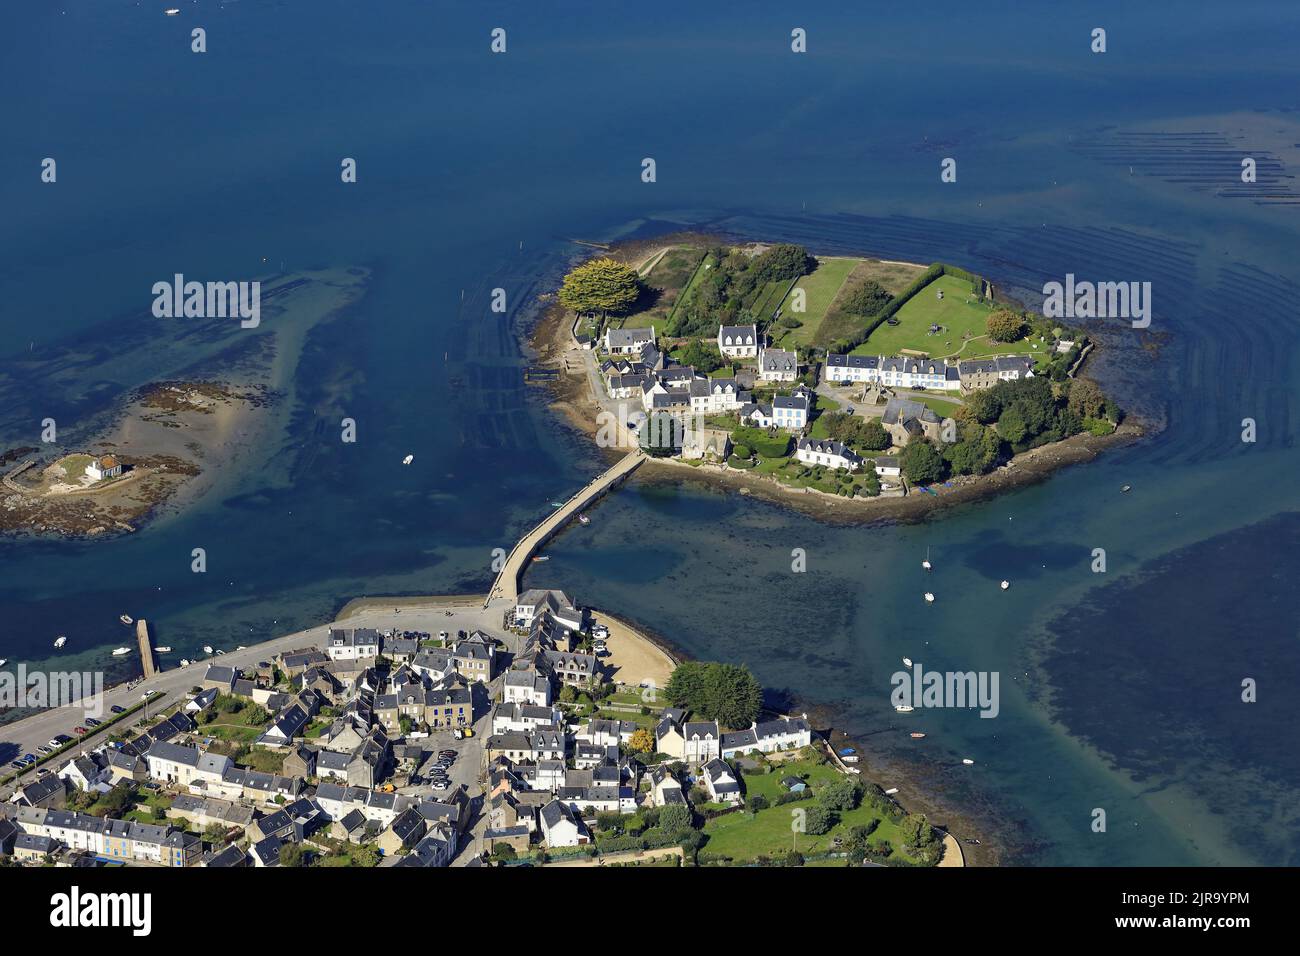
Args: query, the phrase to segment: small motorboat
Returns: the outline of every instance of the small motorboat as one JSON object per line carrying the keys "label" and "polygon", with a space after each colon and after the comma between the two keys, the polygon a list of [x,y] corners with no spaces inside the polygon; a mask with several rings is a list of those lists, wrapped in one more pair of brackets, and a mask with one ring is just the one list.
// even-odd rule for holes
{"label": "small motorboat", "polygon": [[7,665],[7,659],[0,659],[0,667],[3,667],[6,663]]}
{"label": "small motorboat", "polygon": [[543,562],[549,560],[549,556],[533,556],[531,560],[534,562]]}
{"label": "small motorboat", "polygon": [[586,525],[590,524],[590,519],[587,515],[583,514],[579,514],[578,519],[581,524]]}
{"label": "small motorboat", "polygon": [[182,667],[188,666],[191,662],[187,659],[183,658],[179,662]]}
{"label": "small motorboat", "polygon": [[884,791],[885,795],[893,795],[898,793],[899,791],[897,787],[893,787]]}
{"label": "small motorboat", "polygon": [[168,646],[160,646],[154,649],[158,653],[168,653],[172,651],[172,647]]}
{"label": "small motorboat", "polygon": [[209,654],[213,654],[214,652],[213,648],[209,645],[205,645],[202,649],[205,653]]}
{"label": "small motorboat", "polygon": [[126,614],[122,614],[119,618],[120,622],[128,626],[134,623],[133,618]]}
{"label": "small motorboat", "polygon": [[926,733],[922,732],[912,732],[909,736],[913,739],[922,739],[926,737]]}
{"label": "small motorboat", "polygon": [[1003,591],[1009,589],[1009,581],[1003,579],[1000,583],[1000,587]]}
{"label": "small motorboat", "polygon": [[246,647],[242,645],[236,648],[237,651],[241,651],[246,649]]}
{"label": "small motorboat", "polygon": [[169,8],[164,10],[165,16],[177,16],[180,12],[179,8]]}
{"label": "small motorboat", "polygon": [[1123,493],[1128,493],[1131,489],[1131,485],[1127,484],[1122,486],[1121,491]]}
{"label": "small motorboat", "polygon": [[910,705],[899,705],[895,707],[896,713],[905,714],[914,712],[915,708]]}
{"label": "small motorboat", "polygon": [[413,460],[413,454],[407,454],[403,459],[402,463],[405,465],[410,465]]}
{"label": "small motorboat", "polygon": [[219,649],[215,652],[217,656],[219,656],[224,655],[225,651],[221,649]]}
{"label": "small motorboat", "polygon": [[563,507],[563,502],[551,501],[550,506],[554,508],[559,508]]}
{"label": "small motorboat", "polygon": [[67,636],[60,635],[53,643],[54,648],[58,649],[63,647],[67,641]]}
{"label": "small motorboat", "polygon": [[929,592],[925,592],[924,598],[927,603],[932,603],[935,601],[935,597],[933,593]]}
{"label": "small motorboat", "polygon": [[112,650],[112,656],[117,657],[125,656],[131,652],[130,648],[124,647],[120,647]]}
{"label": "small motorboat", "polygon": [[962,763],[969,766],[974,764],[973,760],[969,758],[963,758]]}
{"label": "small motorboat", "polygon": [[913,667],[913,662],[910,658],[905,656],[902,659],[903,664],[908,667]]}

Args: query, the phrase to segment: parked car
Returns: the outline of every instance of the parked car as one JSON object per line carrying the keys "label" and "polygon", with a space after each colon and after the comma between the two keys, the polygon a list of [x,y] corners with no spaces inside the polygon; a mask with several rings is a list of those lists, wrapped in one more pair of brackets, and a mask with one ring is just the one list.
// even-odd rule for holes
{"label": "parked car", "polygon": [[20,770],[24,769],[25,765],[19,761],[12,761],[10,765],[13,769]]}
{"label": "parked car", "polygon": [[81,726],[77,726],[79,727],[74,728],[74,732],[79,735],[83,735],[88,733],[88,728]]}
{"label": "parked car", "polygon": [[97,727],[103,722],[94,718],[86,718],[85,722],[87,726],[92,727]]}
{"label": "parked car", "polygon": [[35,754],[30,753],[26,753],[22,759],[29,763],[35,763],[38,759]]}
{"label": "parked car", "polygon": [[61,734],[54,737],[55,746],[60,746],[72,741],[72,737],[66,734]]}
{"label": "parked car", "polygon": [[439,757],[445,757],[454,758],[459,754],[456,750],[447,749],[439,752]]}
{"label": "parked car", "polygon": [[119,705],[113,705],[109,710],[114,714],[119,714],[124,712],[124,708]]}
{"label": "parked car", "polygon": [[46,744],[42,746],[38,747],[38,752],[44,754],[48,754],[52,752],[52,748]]}
{"label": "parked car", "polygon": [[47,742],[47,746],[52,750],[58,749],[62,745],[63,741],[57,737],[53,738]]}

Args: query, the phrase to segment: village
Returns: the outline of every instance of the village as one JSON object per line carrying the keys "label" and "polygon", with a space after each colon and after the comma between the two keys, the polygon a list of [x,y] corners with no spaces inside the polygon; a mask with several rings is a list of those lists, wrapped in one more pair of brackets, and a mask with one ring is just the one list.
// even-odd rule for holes
{"label": "village", "polygon": [[989,474],[1023,451],[1084,431],[1109,436],[1121,416],[1091,382],[1074,377],[1091,346],[1084,335],[997,301],[987,281],[948,265],[924,267],[840,257],[815,258],[796,246],[705,247],[685,244],[662,249],[633,268],[606,257],[580,265],[566,279],[559,300],[570,309],[571,350],[586,367],[593,400],[606,418],[626,424],[619,439],[653,457],[772,481],[789,490],[855,498],[898,497],[944,485],[949,479]]}
{"label": "village", "polygon": [[[805,836],[793,838],[813,863],[929,865],[944,854],[942,836],[857,777],[857,769],[826,747],[805,716],[762,713],[752,676],[728,665],[688,663],[631,671],[639,639],[620,623],[579,606],[562,590],[521,592],[495,626],[454,629],[459,612],[445,611],[448,630],[330,626],[317,646],[288,647],[247,667],[216,657],[187,666],[194,684],[173,702],[119,715],[80,739],[56,740],[0,809],[0,862],[22,866],[145,865],[179,867],[583,865],[698,865],[789,860],[789,802],[817,811]],[[741,680],[754,708],[728,722],[698,714],[676,688],[713,668]],[[629,685],[610,679],[621,670],[656,675]]]}

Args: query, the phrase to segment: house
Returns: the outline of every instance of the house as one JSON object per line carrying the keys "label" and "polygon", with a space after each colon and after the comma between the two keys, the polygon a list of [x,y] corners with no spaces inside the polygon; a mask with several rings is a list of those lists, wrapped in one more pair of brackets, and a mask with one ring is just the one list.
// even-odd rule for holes
{"label": "house", "polygon": [[43,779],[39,779],[18,789],[9,802],[23,806],[48,809],[62,809],[66,804],[66,784],[58,775],[49,775]]}
{"label": "house", "polygon": [[637,329],[617,329],[607,326],[603,338],[603,347],[605,352],[610,355],[618,355],[639,354],[647,344],[653,346],[656,337],[653,325],[649,328]]}
{"label": "house", "polygon": [[311,778],[317,776],[317,768],[318,752],[301,744],[290,748],[289,752],[285,757],[281,767],[282,773],[292,777]]}
{"label": "house", "polygon": [[548,847],[553,848],[580,846],[590,844],[590,836],[584,824],[574,814],[567,805],[556,798],[545,805],[539,815],[542,837]]}
{"label": "house", "polygon": [[403,850],[414,846],[424,836],[427,825],[423,817],[413,808],[409,808],[395,818],[389,826],[378,838],[377,845],[385,855],[393,855]]}
{"label": "house", "polygon": [[381,641],[381,637],[377,630],[370,628],[336,628],[330,627],[324,650],[332,661],[348,660],[364,660],[378,657]]}
{"label": "house", "polygon": [[894,456],[876,456],[872,461],[872,465],[875,473],[882,478],[891,477],[897,477],[901,475],[901,465],[898,457]]}
{"label": "house", "polygon": [[758,355],[759,338],[755,324],[746,326],[720,326],[717,335],[717,342],[719,349],[724,356],[739,358],[754,357]]}
{"label": "house", "polygon": [[744,800],[739,781],[729,765],[720,759],[714,758],[702,766],[702,775],[706,790],[714,803],[738,804]]}
{"label": "house", "polygon": [[673,803],[685,804],[687,802],[680,783],[667,767],[663,765],[659,765],[650,769],[648,777],[650,787],[648,797],[648,801],[651,806],[661,807]]}
{"label": "house", "polygon": [[764,381],[790,382],[795,381],[798,375],[798,362],[796,352],[772,348],[760,348],[758,355],[759,359],[758,376],[759,380]]}
{"label": "house", "polygon": [[250,846],[249,853],[255,868],[266,868],[279,866],[281,848],[284,844],[278,837],[270,836]]}
{"label": "house", "polygon": [[904,446],[915,438],[927,438],[933,441],[939,440],[942,424],[938,415],[922,403],[908,399],[895,397],[888,400],[880,422],[896,446]]}
{"label": "house", "polygon": [[684,742],[679,725],[680,717],[665,710],[664,714],[656,724],[654,730],[656,745],[656,752],[680,759],[684,758]]}
{"label": "house", "polygon": [[734,378],[710,378],[692,380],[688,386],[690,410],[695,413],[702,414],[736,411],[750,401],[749,393],[742,391]]}
{"label": "house", "polygon": [[799,777],[791,776],[787,776],[781,779],[781,784],[786,791],[793,793],[802,793],[807,791],[807,783]]}
{"label": "house", "polygon": [[48,856],[54,853],[57,848],[55,842],[49,836],[40,836],[24,832],[15,837],[13,849],[13,858],[21,862],[40,863]]}
{"label": "house", "polygon": [[543,650],[538,657],[539,664],[557,680],[581,688],[590,688],[597,682],[599,672],[597,659],[593,656],[584,654],[563,652],[555,650]]}
{"label": "house", "polygon": [[223,694],[233,694],[235,685],[240,678],[240,673],[236,668],[224,665],[212,664],[207,668],[203,677],[199,684],[202,689],[213,689]]}
{"label": "house", "polygon": [[749,729],[723,735],[721,743],[721,756],[725,759],[746,754],[752,751],[771,753],[783,750],[795,749],[811,744],[811,725],[803,718],[781,718],[777,720],[751,724]]}
{"label": "house", "polygon": [[961,387],[959,368],[940,360],[899,356],[899,357],[880,357],[878,381],[884,386],[894,388],[918,388],[943,391],[958,391]]}
{"label": "house", "polygon": [[12,855],[15,841],[18,835],[23,832],[12,820],[0,816],[0,856]]}
{"label": "house", "polygon": [[279,659],[279,668],[290,677],[295,677],[310,669],[325,664],[330,660],[329,656],[315,648],[305,648],[284,652]]}
{"label": "house", "polygon": [[774,397],[771,407],[771,425],[780,428],[798,431],[804,429],[807,425],[811,402],[807,396],[800,394],[788,396],[778,395]]}
{"label": "house", "polygon": [[87,791],[94,789],[106,790],[111,788],[111,772],[107,755],[99,752],[93,752],[72,760],[58,771],[58,777],[78,790]]}
{"label": "house", "polygon": [[1005,356],[987,359],[975,359],[958,362],[960,386],[965,392],[992,387],[1001,381],[1034,377],[1033,367],[1034,361],[1031,356]]}
{"label": "house", "polygon": [[565,592],[557,589],[531,589],[524,592],[516,599],[515,616],[519,625],[523,627],[531,627],[535,618],[544,613],[549,613],[556,623],[570,630],[582,630],[585,622],[585,615]]}
{"label": "house", "polygon": [[300,704],[294,702],[278,714],[264,733],[257,739],[257,743],[264,746],[279,747],[289,746],[294,738],[302,733],[309,720],[308,715]]}
{"label": "house", "polygon": [[164,741],[158,741],[153,744],[145,756],[149,778],[158,782],[182,786],[189,786],[195,783],[220,783],[232,764],[228,756],[200,751],[197,747],[179,745]]}
{"label": "house", "polygon": [[425,835],[396,865],[402,867],[448,867],[455,856],[459,841],[457,833],[451,828],[444,825],[434,825],[428,829]]}
{"label": "house", "polygon": [[551,687],[549,679],[533,667],[518,669],[511,669],[506,673],[503,684],[503,698],[505,703],[511,703],[541,706],[549,706],[551,702]]}
{"label": "house", "polygon": [[100,481],[106,479],[120,476],[124,468],[121,463],[115,456],[107,455],[92,460],[85,468],[85,474],[95,481]]}
{"label": "house", "polygon": [[457,672],[470,681],[489,683],[495,675],[495,647],[492,643],[486,645],[476,642],[462,641],[457,643],[453,651],[452,660]]}
{"label": "house", "polygon": [[766,428],[773,427],[772,407],[770,403],[750,403],[742,406],[738,412],[741,423],[750,422],[759,427]]}
{"label": "house", "polygon": [[509,827],[493,828],[487,829],[483,835],[483,850],[490,854],[498,844],[505,844],[511,846],[518,855],[528,850],[530,837],[530,830],[526,825],[517,824]]}
{"label": "house", "polygon": [[731,452],[731,433],[724,429],[702,426],[684,430],[681,452],[681,458],[688,460],[711,459],[724,462]]}
{"label": "house", "polygon": [[251,858],[237,846],[232,844],[204,859],[202,863],[203,867],[240,868],[252,866]]}
{"label": "house", "polygon": [[215,701],[219,692],[218,688],[214,687],[209,687],[187,701],[183,708],[186,714],[195,714],[203,711],[210,707]]}
{"label": "house", "polygon": [[682,725],[683,751],[682,758],[693,764],[703,763],[719,756],[720,738],[719,728],[716,721],[688,721]]}
{"label": "house", "polygon": [[824,366],[824,377],[827,381],[839,383],[879,382],[881,356],[828,354]]}
{"label": "house", "polygon": [[854,471],[860,467],[863,460],[849,448],[838,441],[806,438],[799,439],[796,445],[796,458],[801,462],[814,467],[818,465],[835,469]]}

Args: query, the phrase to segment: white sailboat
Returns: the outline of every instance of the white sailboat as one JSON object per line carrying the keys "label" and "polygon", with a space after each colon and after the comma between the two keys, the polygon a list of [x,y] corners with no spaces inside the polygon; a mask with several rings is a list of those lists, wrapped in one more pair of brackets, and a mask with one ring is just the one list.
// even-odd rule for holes
{"label": "white sailboat", "polygon": [[910,667],[914,666],[912,660],[908,657],[905,656],[901,659],[905,666]]}
{"label": "white sailboat", "polygon": [[926,557],[922,564],[923,569],[928,571],[932,570],[932,565],[929,559],[929,547],[927,547]]}
{"label": "white sailboat", "polygon": [[927,603],[933,603],[935,600],[935,595],[931,592],[925,592],[924,598]]}

